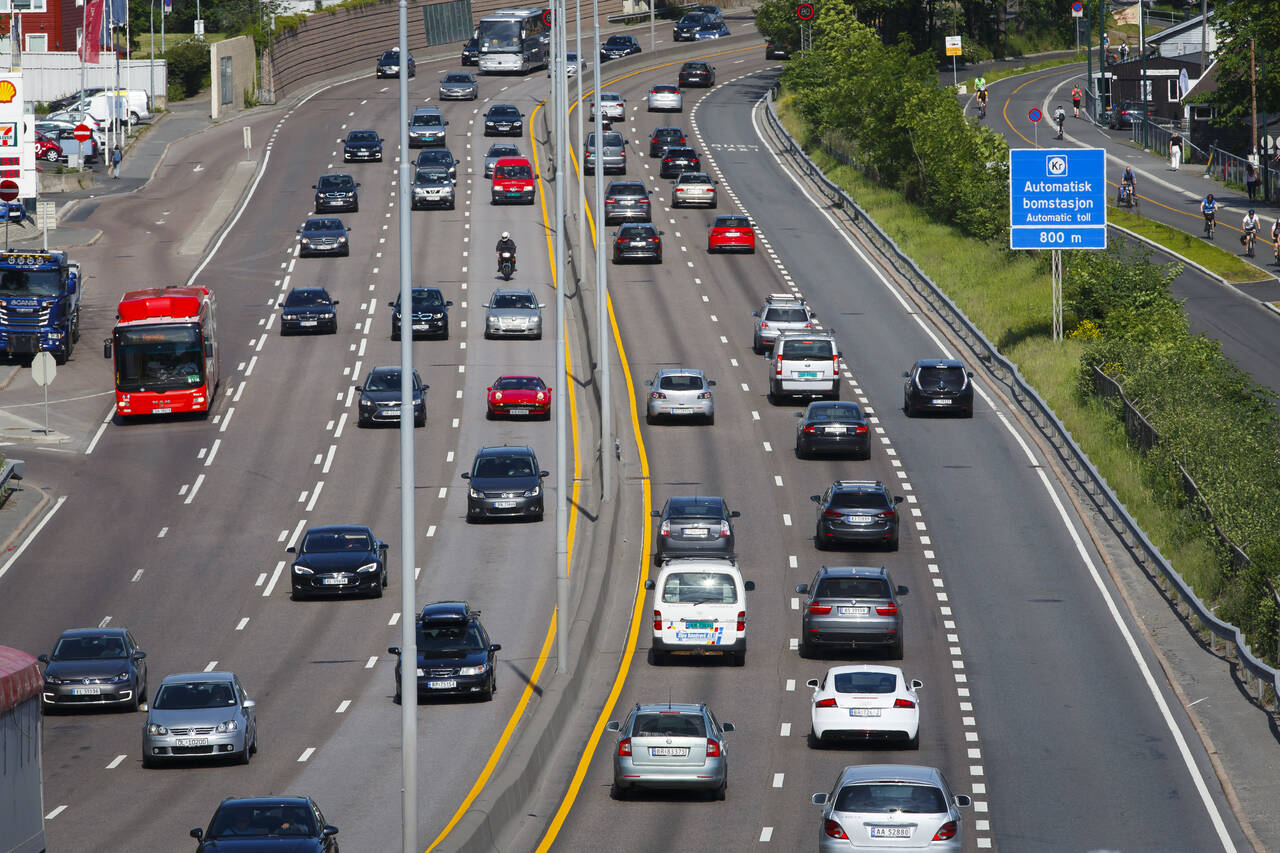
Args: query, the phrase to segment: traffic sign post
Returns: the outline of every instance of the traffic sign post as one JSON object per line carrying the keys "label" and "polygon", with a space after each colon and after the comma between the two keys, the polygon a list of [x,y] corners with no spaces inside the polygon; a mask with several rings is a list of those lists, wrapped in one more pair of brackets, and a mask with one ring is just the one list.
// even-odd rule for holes
{"label": "traffic sign post", "polygon": [[47,252],[48,246],[48,232],[50,228],[56,228],[56,203],[52,201],[38,201],[36,207],[36,215],[35,222],[37,228],[43,231],[43,247]]}
{"label": "traffic sign post", "polygon": [[1042,118],[1042,114],[1039,109],[1033,107],[1028,112],[1028,119],[1033,123],[1034,135],[1033,143],[1038,147],[1038,125]]}
{"label": "traffic sign post", "polygon": [[956,66],[957,58],[962,52],[962,37],[958,35],[944,37],[945,45],[945,53],[952,58],[953,70],[953,87],[958,87],[958,82]]}
{"label": "traffic sign post", "polygon": [[1052,312],[1054,340],[1062,340],[1062,282],[1061,249],[1105,249],[1107,245],[1105,150],[1096,149],[1011,149],[1010,154],[1010,248],[1015,249],[1050,249],[1053,253],[1053,283]]}
{"label": "traffic sign post", "polygon": [[36,354],[32,361],[32,380],[44,389],[44,419],[45,425],[42,433],[47,436],[50,432],[48,417],[48,387],[56,377],[56,363],[52,354],[47,351],[41,351]]}

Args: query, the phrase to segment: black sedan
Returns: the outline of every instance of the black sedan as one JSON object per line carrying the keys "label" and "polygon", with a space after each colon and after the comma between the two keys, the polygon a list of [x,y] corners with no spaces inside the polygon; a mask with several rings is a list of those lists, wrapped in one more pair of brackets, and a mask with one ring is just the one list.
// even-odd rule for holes
{"label": "black sedan", "polygon": [[350,252],[348,237],[349,228],[337,217],[311,217],[306,220],[302,226],[296,230],[299,235],[299,256],[304,257],[316,255],[334,255],[349,256]]}
{"label": "black sedan", "polygon": [[319,332],[337,333],[336,307],[340,301],[332,298],[325,288],[319,287],[291,288],[281,304],[281,335],[298,333]]}
{"label": "black sedan", "polygon": [[464,66],[478,66],[479,62],[479,58],[478,37],[474,36],[463,45],[460,56],[460,63]]}
{"label": "black sedan", "polygon": [[600,61],[603,62],[641,53],[641,48],[639,42],[634,36],[626,35],[611,35],[600,49]]}
{"label": "black sedan", "polygon": [[502,135],[523,136],[523,116],[517,107],[507,104],[494,104],[486,112],[484,118],[484,136],[498,136]]}
{"label": "black sedan", "polygon": [[415,168],[419,169],[427,167],[438,167],[446,169],[451,180],[456,180],[456,169],[457,161],[448,148],[433,148],[420,150],[415,160]]}
{"label": "black sedan", "polygon": [[662,163],[660,169],[660,178],[674,178],[684,172],[692,171],[693,172],[702,171],[699,157],[693,147],[681,146],[673,146],[667,148],[662,157]]}
{"label": "black sedan", "polygon": [[[399,78],[402,65],[399,49],[394,48],[384,52],[377,63],[375,75],[377,79],[388,78]],[[411,54],[407,58],[407,62],[403,63],[407,68],[408,78],[416,77],[416,63]]]}
{"label": "black sedan", "polygon": [[792,50],[786,45],[782,43],[767,40],[765,50],[765,59],[789,59]]}
{"label": "black sedan", "polygon": [[549,476],[549,471],[540,470],[535,452],[528,446],[504,446],[482,448],[477,452],[470,472],[464,473],[460,476],[469,482],[467,521],[472,522],[492,518],[524,518],[541,522],[544,512],[542,479]]}
{"label": "black sedan", "polygon": [[[416,624],[417,664],[416,669],[417,697],[419,701],[425,696],[444,695],[476,696],[485,701],[491,700],[496,687],[496,654],[502,646],[492,643],[479,619],[480,611],[471,609],[466,601],[443,601],[424,605]],[[388,647],[388,652],[397,656],[395,675],[395,703],[402,701],[400,647]]]}
{"label": "black sedan", "polygon": [[817,401],[809,404],[805,411],[795,413],[800,422],[797,426],[795,445],[795,455],[801,460],[817,454],[848,455],[861,459],[869,459],[871,452],[869,425],[865,415],[857,403],[845,401]]}
{"label": "black sedan", "polygon": [[902,373],[906,381],[904,387],[903,410],[909,418],[925,412],[957,412],[963,417],[973,417],[974,388],[971,380],[973,373],[965,369],[962,362],[952,359],[930,359],[917,361],[910,370]]}
{"label": "black sedan", "polygon": [[669,497],[662,509],[652,511],[652,515],[660,520],[657,529],[654,553],[655,562],[660,563],[665,557],[687,555],[699,556],[708,554],[730,556],[734,553],[735,540],[732,519],[740,517],[740,512],[729,510],[723,497],[691,496]]}
{"label": "black sedan", "polygon": [[613,260],[614,264],[633,259],[643,259],[658,263],[662,263],[662,244],[661,237],[664,232],[659,231],[650,223],[633,223],[622,225],[616,233],[613,245]]}
{"label": "black sedan", "polygon": [[212,818],[207,829],[197,828],[191,830],[189,834],[199,842],[197,853],[263,853],[276,850],[289,853],[339,853],[336,838],[338,827],[327,824],[315,801],[308,797],[227,798],[221,801]]}
{"label": "black sedan", "polygon": [[[446,300],[438,287],[414,287],[411,292],[412,312],[410,322],[412,335],[415,339],[421,337],[432,336],[447,340],[449,336],[449,317],[447,309],[453,305],[452,300]],[[401,340],[401,327],[402,315],[400,298],[398,294],[396,300],[387,303],[392,309],[391,341]]]}
{"label": "black sedan", "polygon": [[291,570],[291,593],[294,600],[312,596],[362,594],[380,597],[388,582],[386,559],[388,545],[374,536],[369,527],[360,525],[330,525],[311,528],[305,532],[300,546],[287,548],[287,552],[296,555]]}
{"label": "black sedan", "polygon": [[147,678],[146,654],[138,645],[129,631],[123,628],[68,629],[61,634],[51,654],[38,656],[45,665],[41,707],[47,712],[61,707],[78,706],[113,706],[136,710],[146,698]]}
{"label": "black sedan", "polygon": [[[398,365],[373,367],[359,389],[358,412],[358,424],[363,428],[377,423],[399,423],[401,408],[401,370]],[[425,396],[429,386],[423,383],[415,368],[412,378],[412,393],[415,427],[424,427],[426,420]]]}
{"label": "black sedan", "polygon": [[383,158],[383,140],[376,131],[367,129],[350,130],[344,142],[343,156],[345,162],[358,161],[370,161],[381,162]]}
{"label": "black sedan", "polygon": [[678,77],[678,83],[680,87],[712,87],[715,83],[715,69],[710,63],[703,61],[687,61],[682,65]]}
{"label": "black sedan", "polygon": [[358,188],[360,184],[347,174],[327,174],[321,176],[314,186],[314,208],[316,213],[336,211],[344,211],[359,212]]}

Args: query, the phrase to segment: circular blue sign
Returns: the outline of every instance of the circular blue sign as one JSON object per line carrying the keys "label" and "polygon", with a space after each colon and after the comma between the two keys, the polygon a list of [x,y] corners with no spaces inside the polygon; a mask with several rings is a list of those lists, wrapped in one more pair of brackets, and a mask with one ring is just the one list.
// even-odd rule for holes
{"label": "circular blue sign", "polygon": [[1042,118],[1041,110],[1037,108],[1031,108],[1028,113],[1028,119],[1034,123],[1039,122]]}
{"label": "circular blue sign", "polygon": [[1078,13],[1083,11],[1083,4],[1080,2],[1074,2],[1072,5],[1072,11]]}

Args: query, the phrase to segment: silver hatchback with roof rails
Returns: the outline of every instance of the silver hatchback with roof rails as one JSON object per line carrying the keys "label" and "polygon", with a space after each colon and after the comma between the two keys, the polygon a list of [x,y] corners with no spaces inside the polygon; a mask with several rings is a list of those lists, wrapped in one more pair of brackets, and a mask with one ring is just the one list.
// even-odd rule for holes
{"label": "silver hatchback with roof rails", "polygon": [[762,354],[769,350],[780,334],[788,332],[804,332],[812,330],[815,326],[816,315],[812,313],[803,298],[784,293],[775,293],[768,296],[763,307],[751,315],[756,318],[753,339],[753,351],[757,354]]}
{"label": "silver hatchback with roof rails", "polygon": [[903,656],[902,616],[897,597],[908,593],[907,587],[893,584],[887,569],[882,567],[822,566],[810,583],[797,585],[796,593],[809,597],[801,603],[802,621],[799,652],[801,657],[814,657],[821,648],[860,650],[864,648],[884,649],[889,659],[901,660]]}
{"label": "silver hatchback with roof rails", "polygon": [[732,723],[719,721],[705,703],[664,703],[636,704],[623,722],[608,722],[604,730],[617,734],[613,759],[613,783],[610,793],[614,799],[624,799],[636,788],[705,790],[712,799],[724,800],[727,787],[727,750],[723,736],[736,730]]}

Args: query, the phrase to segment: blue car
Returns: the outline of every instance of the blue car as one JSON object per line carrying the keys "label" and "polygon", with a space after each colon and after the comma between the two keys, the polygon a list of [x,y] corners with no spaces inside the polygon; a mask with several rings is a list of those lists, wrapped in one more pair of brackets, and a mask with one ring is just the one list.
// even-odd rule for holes
{"label": "blue car", "polygon": [[25,206],[21,201],[6,202],[6,209],[5,214],[7,221],[20,223],[27,217]]}
{"label": "blue car", "polygon": [[730,36],[730,32],[723,20],[717,20],[706,23],[693,32],[693,40],[698,41],[722,38]]}

